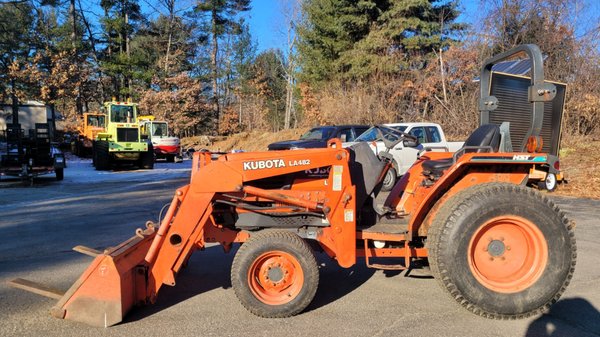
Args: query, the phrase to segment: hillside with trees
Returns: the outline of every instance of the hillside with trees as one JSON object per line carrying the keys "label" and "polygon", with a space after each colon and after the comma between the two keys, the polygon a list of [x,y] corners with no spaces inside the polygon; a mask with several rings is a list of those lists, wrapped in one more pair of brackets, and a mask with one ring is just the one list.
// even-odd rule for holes
{"label": "hillside with trees", "polygon": [[466,9],[460,1],[327,0],[273,1],[280,10],[285,41],[278,49],[257,50],[257,37],[251,35],[248,14],[253,4],[250,0],[144,0],[102,0],[98,2],[83,0],[1,0],[0,5],[0,102],[37,100],[52,104],[73,124],[82,112],[97,110],[102,102],[114,97],[139,102],[143,111],[169,121],[178,136],[224,135],[253,130],[275,131],[327,123],[372,123],[426,120],[441,123],[455,139],[467,134],[478,124],[476,79],[482,59],[522,43],[536,43],[544,51],[548,78],[568,84],[564,129],[566,135],[600,137],[600,61],[598,11],[588,0],[480,0],[470,25],[460,16]]}

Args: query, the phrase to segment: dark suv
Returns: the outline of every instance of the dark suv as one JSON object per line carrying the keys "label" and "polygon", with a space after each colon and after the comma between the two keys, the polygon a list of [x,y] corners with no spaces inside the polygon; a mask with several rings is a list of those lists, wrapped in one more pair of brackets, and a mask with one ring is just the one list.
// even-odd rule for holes
{"label": "dark suv", "polygon": [[333,138],[338,138],[343,142],[351,142],[370,127],[366,125],[340,125],[338,126],[322,126],[313,128],[303,135],[301,136],[299,140],[290,140],[272,143],[268,145],[268,150],[285,150],[305,148],[319,148],[327,146],[327,141]]}

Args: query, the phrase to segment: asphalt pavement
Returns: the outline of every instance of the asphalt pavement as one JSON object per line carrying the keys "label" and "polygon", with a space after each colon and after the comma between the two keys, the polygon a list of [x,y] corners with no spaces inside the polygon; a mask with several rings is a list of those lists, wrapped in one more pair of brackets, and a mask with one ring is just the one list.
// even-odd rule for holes
{"label": "asphalt pavement", "polygon": [[162,207],[170,201],[176,188],[188,183],[191,163],[157,163],[155,170],[122,170],[107,172],[95,172],[88,161],[71,161],[63,182],[56,182],[51,176],[39,179],[33,187],[24,187],[10,181],[0,180],[0,336],[332,336],[600,336],[600,200],[552,197],[576,224],[578,259],[574,278],[561,300],[552,307],[549,313],[522,320],[506,321],[490,320],[473,315],[454,302],[424,270],[408,275],[403,272],[389,272],[367,269],[362,261],[350,269],[341,268],[334,262],[320,255],[320,285],[315,298],[306,311],[294,317],[283,319],[265,319],[254,316],[242,307],[231,288],[229,273],[235,250],[226,255],[218,245],[193,255],[187,268],[178,275],[176,287],[163,287],[155,305],[134,309],[121,324],[107,329],[90,327],[79,323],[52,318],[48,311],[56,301],[6,286],[6,281],[20,277],[47,284],[59,289],[67,289],[91,263],[91,258],[72,251],[72,247],[82,244],[99,250],[114,245],[128,238],[148,220],[157,220]]}

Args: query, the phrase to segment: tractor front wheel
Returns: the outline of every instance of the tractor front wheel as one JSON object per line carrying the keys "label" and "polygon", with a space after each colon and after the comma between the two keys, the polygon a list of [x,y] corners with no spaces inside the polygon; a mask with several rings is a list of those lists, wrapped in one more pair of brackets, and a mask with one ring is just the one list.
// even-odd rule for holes
{"label": "tractor front wheel", "polygon": [[552,202],[533,189],[505,183],[490,183],[467,188],[445,201],[435,216],[428,234],[429,260],[432,272],[443,288],[466,309],[484,317],[502,319],[528,317],[544,311],[559,299],[573,275],[576,257],[576,246],[573,229],[566,217]]}
{"label": "tractor front wheel", "polygon": [[96,170],[108,170],[110,167],[110,158],[108,141],[100,140],[95,142],[94,155],[94,163]]}
{"label": "tractor front wheel", "polygon": [[148,148],[146,152],[144,152],[140,153],[139,164],[140,167],[144,169],[153,169],[154,165],[154,151],[152,143],[148,143]]}
{"label": "tractor front wheel", "polygon": [[236,295],[244,307],[257,316],[269,318],[279,318],[292,316],[304,310],[310,303],[314,297],[318,286],[319,274],[317,263],[312,251],[307,243],[296,234],[284,231],[267,231],[253,234],[249,240],[239,249],[233,261],[231,272],[231,283]]}

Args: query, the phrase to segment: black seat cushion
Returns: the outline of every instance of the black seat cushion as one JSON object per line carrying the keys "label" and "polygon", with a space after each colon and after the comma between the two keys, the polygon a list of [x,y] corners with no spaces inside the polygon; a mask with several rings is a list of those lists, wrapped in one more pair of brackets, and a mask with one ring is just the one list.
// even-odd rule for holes
{"label": "black seat cushion", "polygon": [[[478,149],[465,149],[464,152],[478,152],[489,151],[482,147],[491,147],[493,152],[497,152],[500,145],[500,130],[497,125],[489,124],[484,124],[479,127],[468,137],[463,146],[463,147],[481,147]],[[448,158],[446,159],[425,161],[422,165],[423,169],[435,175],[439,175],[453,164],[453,158]]]}
{"label": "black seat cushion", "polygon": [[351,179],[356,188],[356,197],[357,207],[361,207],[367,198],[375,189],[380,183],[379,178],[386,164],[375,155],[369,145],[365,142],[359,142],[347,148],[350,154],[349,168],[350,170]]}
{"label": "black seat cushion", "polygon": [[[486,147],[488,146],[492,148],[492,152],[497,152],[499,148],[500,144],[500,129],[497,125],[489,124],[484,124],[479,127],[468,137],[463,146],[466,147]],[[482,152],[488,150],[482,149],[469,149],[464,152]]]}
{"label": "black seat cushion", "polygon": [[434,172],[438,172],[443,171],[450,167],[453,163],[453,159],[451,158],[446,158],[448,159],[435,160],[431,160],[425,161],[422,165],[424,171],[428,171],[432,173]]}

